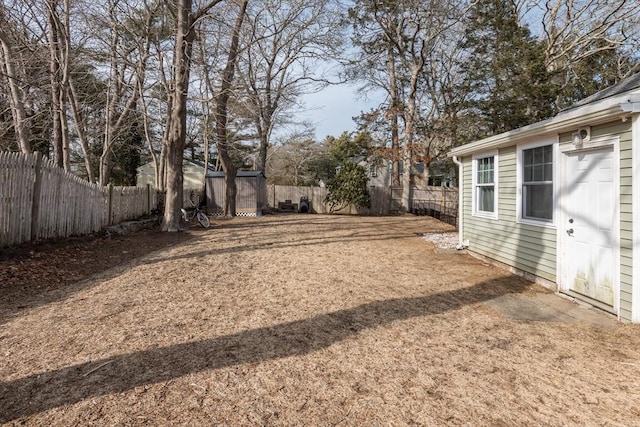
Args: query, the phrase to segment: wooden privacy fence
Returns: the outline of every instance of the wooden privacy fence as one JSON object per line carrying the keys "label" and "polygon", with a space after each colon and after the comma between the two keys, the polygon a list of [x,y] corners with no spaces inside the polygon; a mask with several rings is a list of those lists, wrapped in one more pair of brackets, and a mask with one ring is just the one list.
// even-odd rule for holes
{"label": "wooden privacy fence", "polygon": [[412,190],[411,205],[411,212],[417,215],[428,215],[457,226],[458,210],[458,189],[447,187],[427,187],[421,189],[415,188]]}
{"label": "wooden privacy fence", "polygon": [[36,153],[29,155],[11,152],[0,152],[0,247],[36,240],[89,234],[99,231],[107,226],[148,214],[157,207],[157,193],[152,187],[127,187],[103,186],[89,183],[55,166],[52,162],[43,159]]}
{"label": "wooden privacy fence", "polygon": [[[457,218],[458,188],[440,187],[427,187],[425,188],[412,188],[411,195],[411,212],[418,215],[430,215],[454,224]],[[328,189],[320,187],[308,187],[273,185],[269,185],[267,198],[269,206],[276,210],[280,204],[298,206],[302,196],[307,197],[310,204],[310,211],[314,213],[329,213],[329,208],[324,202]],[[349,206],[335,213],[374,215],[385,215],[399,211],[402,192],[402,188],[370,187],[371,209],[360,209],[353,206]]]}
{"label": "wooden privacy fence", "polygon": [[328,207],[324,202],[327,192],[327,188],[317,187],[289,186],[283,185],[269,185],[267,189],[267,203],[272,208],[277,209],[280,204],[288,202],[297,206],[303,196],[308,198],[309,204],[310,212],[315,213],[329,213]]}

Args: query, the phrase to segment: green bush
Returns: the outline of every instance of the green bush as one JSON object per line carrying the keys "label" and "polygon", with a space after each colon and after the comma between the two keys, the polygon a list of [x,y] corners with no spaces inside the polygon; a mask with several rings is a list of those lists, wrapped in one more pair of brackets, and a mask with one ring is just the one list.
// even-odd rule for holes
{"label": "green bush", "polygon": [[331,212],[341,209],[351,204],[355,205],[358,208],[371,208],[371,201],[367,186],[367,172],[365,168],[352,162],[346,161],[342,166],[339,171],[327,184],[328,193],[325,201],[329,206]]}

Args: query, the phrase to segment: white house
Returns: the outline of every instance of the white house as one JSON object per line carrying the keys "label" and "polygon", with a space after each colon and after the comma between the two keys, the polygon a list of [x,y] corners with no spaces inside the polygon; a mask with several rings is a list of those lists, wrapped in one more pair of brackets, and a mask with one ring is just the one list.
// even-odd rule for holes
{"label": "white house", "polygon": [[[183,187],[189,189],[201,188],[203,184],[205,176],[203,163],[185,160],[183,162]],[[137,168],[137,186],[143,186],[149,184],[155,187],[155,170],[153,162],[149,162]],[[209,167],[210,172],[214,171],[213,167]]]}

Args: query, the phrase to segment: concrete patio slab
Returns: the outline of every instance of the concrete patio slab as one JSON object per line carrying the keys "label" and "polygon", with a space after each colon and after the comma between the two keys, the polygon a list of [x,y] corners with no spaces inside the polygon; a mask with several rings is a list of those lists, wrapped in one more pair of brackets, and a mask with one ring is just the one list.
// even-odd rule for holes
{"label": "concrete patio slab", "polygon": [[582,302],[578,302],[569,297],[560,294],[546,293],[536,293],[531,295],[503,295],[485,302],[489,306],[504,316],[517,321],[551,322],[566,323],[586,323],[608,328],[615,328],[621,325],[614,316],[590,305]]}

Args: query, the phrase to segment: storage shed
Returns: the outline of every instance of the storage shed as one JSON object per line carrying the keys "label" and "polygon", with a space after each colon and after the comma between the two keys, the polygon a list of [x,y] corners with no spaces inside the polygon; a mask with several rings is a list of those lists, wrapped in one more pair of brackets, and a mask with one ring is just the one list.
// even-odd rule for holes
{"label": "storage shed", "polygon": [[459,166],[460,186],[459,221],[460,245],[473,253],[498,262],[539,281],[558,291],[613,313],[621,320],[640,322],[640,191],[640,74],[636,74],[616,85],[587,98],[550,119],[452,149],[450,154]]}
{"label": "storage shed", "polygon": [[[237,188],[236,201],[236,212],[238,216],[259,216],[267,206],[267,192],[266,179],[264,175],[261,171],[238,171],[236,175],[236,184]],[[224,178],[224,172],[209,172],[206,178],[206,198],[208,213],[212,215],[224,216],[224,208],[226,193],[226,186]]]}

